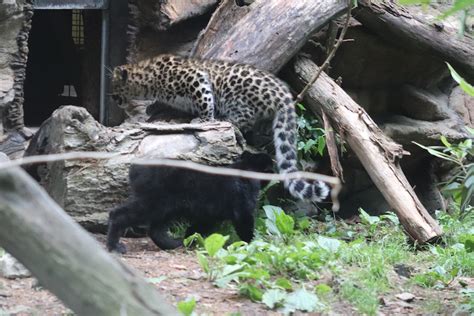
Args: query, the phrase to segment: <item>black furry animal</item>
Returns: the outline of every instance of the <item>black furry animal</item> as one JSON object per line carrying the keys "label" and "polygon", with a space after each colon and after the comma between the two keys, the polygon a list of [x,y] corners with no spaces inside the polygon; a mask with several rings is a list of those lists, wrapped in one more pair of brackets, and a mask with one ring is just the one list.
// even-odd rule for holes
{"label": "black furry animal", "polygon": [[[110,212],[107,242],[107,249],[121,253],[126,253],[125,246],[118,241],[126,228],[139,225],[149,225],[149,235],[155,244],[162,249],[173,249],[182,245],[182,241],[170,238],[167,233],[168,228],[171,222],[182,220],[188,221],[190,225],[186,232],[186,237],[196,232],[207,235],[219,223],[226,220],[231,221],[239,237],[248,243],[253,237],[254,231],[254,213],[261,184],[259,180],[208,174],[187,169],[158,166],[132,165],[129,172],[129,180],[131,188],[131,196],[125,203]],[[263,172],[272,172],[272,161],[269,155],[244,152],[238,161],[226,167]]]}

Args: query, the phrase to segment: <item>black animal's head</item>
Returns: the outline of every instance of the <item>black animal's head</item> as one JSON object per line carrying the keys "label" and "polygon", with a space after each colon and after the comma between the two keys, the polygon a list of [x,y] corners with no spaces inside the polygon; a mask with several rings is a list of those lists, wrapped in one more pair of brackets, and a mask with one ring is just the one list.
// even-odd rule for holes
{"label": "black animal's head", "polygon": [[242,168],[248,170],[259,172],[272,173],[273,171],[273,160],[268,154],[264,153],[252,153],[248,151],[244,151],[241,157]]}

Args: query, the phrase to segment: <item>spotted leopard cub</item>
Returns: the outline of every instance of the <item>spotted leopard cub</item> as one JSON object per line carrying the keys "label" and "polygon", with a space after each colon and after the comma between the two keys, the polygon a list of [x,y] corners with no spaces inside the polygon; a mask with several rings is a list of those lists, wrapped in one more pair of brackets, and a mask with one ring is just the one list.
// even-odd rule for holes
{"label": "spotted leopard cub", "polygon": [[[112,97],[121,108],[128,108],[130,100],[143,100],[156,101],[193,114],[204,120],[211,121],[215,119],[229,121],[235,125],[244,133],[250,131],[257,121],[265,119],[273,119],[273,128],[276,159],[280,173],[288,173],[297,171],[296,137],[297,129],[293,98],[286,84],[273,75],[249,65],[207,60],[192,59],[169,55],[159,55],[159,56],[136,63],[116,67],[113,72],[112,85]],[[285,180],[285,186],[294,197],[319,202],[328,196],[329,187],[321,181],[310,182],[300,179]]]}

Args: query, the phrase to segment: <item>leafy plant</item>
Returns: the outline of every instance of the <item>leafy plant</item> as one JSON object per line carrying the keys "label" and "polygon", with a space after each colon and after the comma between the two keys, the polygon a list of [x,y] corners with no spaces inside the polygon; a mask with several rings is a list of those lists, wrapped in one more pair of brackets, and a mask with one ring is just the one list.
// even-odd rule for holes
{"label": "leafy plant", "polygon": [[[472,210],[473,208],[471,204],[474,192],[474,162],[472,162],[474,158],[474,153],[473,140],[469,138],[456,144],[452,144],[443,136],[441,136],[441,141],[444,146],[426,146],[413,142],[418,146],[426,150],[432,155],[452,163],[456,166],[452,171],[453,175],[443,185],[444,192],[454,200],[456,206],[460,209],[461,213]],[[474,130],[467,128],[470,134],[474,136]]]}
{"label": "leafy plant", "polygon": [[[293,216],[274,206],[266,205],[261,220],[263,229],[259,230],[255,239],[250,244],[240,241],[225,246],[226,236],[212,235],[205,239],[200,236],[194,236],[199,263],[215,286],[235,288],[241,295],[270,309],[285,314],[301,311],[331,313],[332,302],[346,301],[361,314],[377,315],[380,304],[380,296],[397,294],[402,289],[408,292],[414,285],[428,288],[447,287],[461,276],[473,277],[474,273],[472,243],[474,239],[474,212],[460,221],[459,217],[452,214],[442,213],[438,218],[447,236],[444,246],[435,245],[419,250],[409,244],[396,216],[392,213],[375,216],[360,211],[361,223],[349,225],[339,221],[316,222],[307,217],[302,230]],[[399,280],[393,284],[394,267],[401,264],[417,268],[403,285]],[[436,313],[438,309],[430,304],[430,313]],[[459,294],[461,300],[467,295]],[[470,304],[464,304],[467,309]]]}
{"label": "leafy plant", "polygon": [[308,112],[302,104],[298,104],[298,111],[299,115],[297,120],[298,132],[298,138],[297,145],[299,160],[314,161],[319,160],[319,157],[323,155],[326,147],[326,139],[325,130],[319,126],[321,125],[316,117],[312,113]]}

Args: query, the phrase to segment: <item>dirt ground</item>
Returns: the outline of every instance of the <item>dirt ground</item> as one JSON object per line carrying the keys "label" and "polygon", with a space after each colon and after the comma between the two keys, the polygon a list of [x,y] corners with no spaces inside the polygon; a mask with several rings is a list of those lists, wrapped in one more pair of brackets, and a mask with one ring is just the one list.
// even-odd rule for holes
{"label": "dirt ground", "polygon": [[[129,252],[125,255],[121,256],[121,260],[142,273],[145,278],[154,280],[153,284],[174,304],[189,297],[194,297],[197,302],[196,312],[200,314],[215,315],[228,315],[236,312],[242,315],[279,315],[279,313],[267,310],[263,304],[256,304],[245,298],[239,297],[237,289],[227,288],[223,289],[215,287],[207,278],[200,268],[195,255],[192,251],[179,250],[173,251],[161,251],[147,238],[125,239],[121,239],[127,246]],[[33,278],[9,280],[0,277],[0,315],[62,315],[73,314],[53,294],[37,285],[37,281]],[[442,291],[425,290],[420,288],[414,293],[415,299],[411,302],[406,302],[396,298],[395,294],[389,294],[381,299],[380,315],[429,315],[427,305],[434,304],[440,304],[444,307],[438,310],[438,314],[451,315],[456,308],[459,289],[453,286]],[[346,302],[335,302],[331,307],[330,315],[358,315],[355,309]],[[101,235],[97,235],[97,239],[103,243],[106,238]],[[466,281],[474,283],[472,279]]]}

